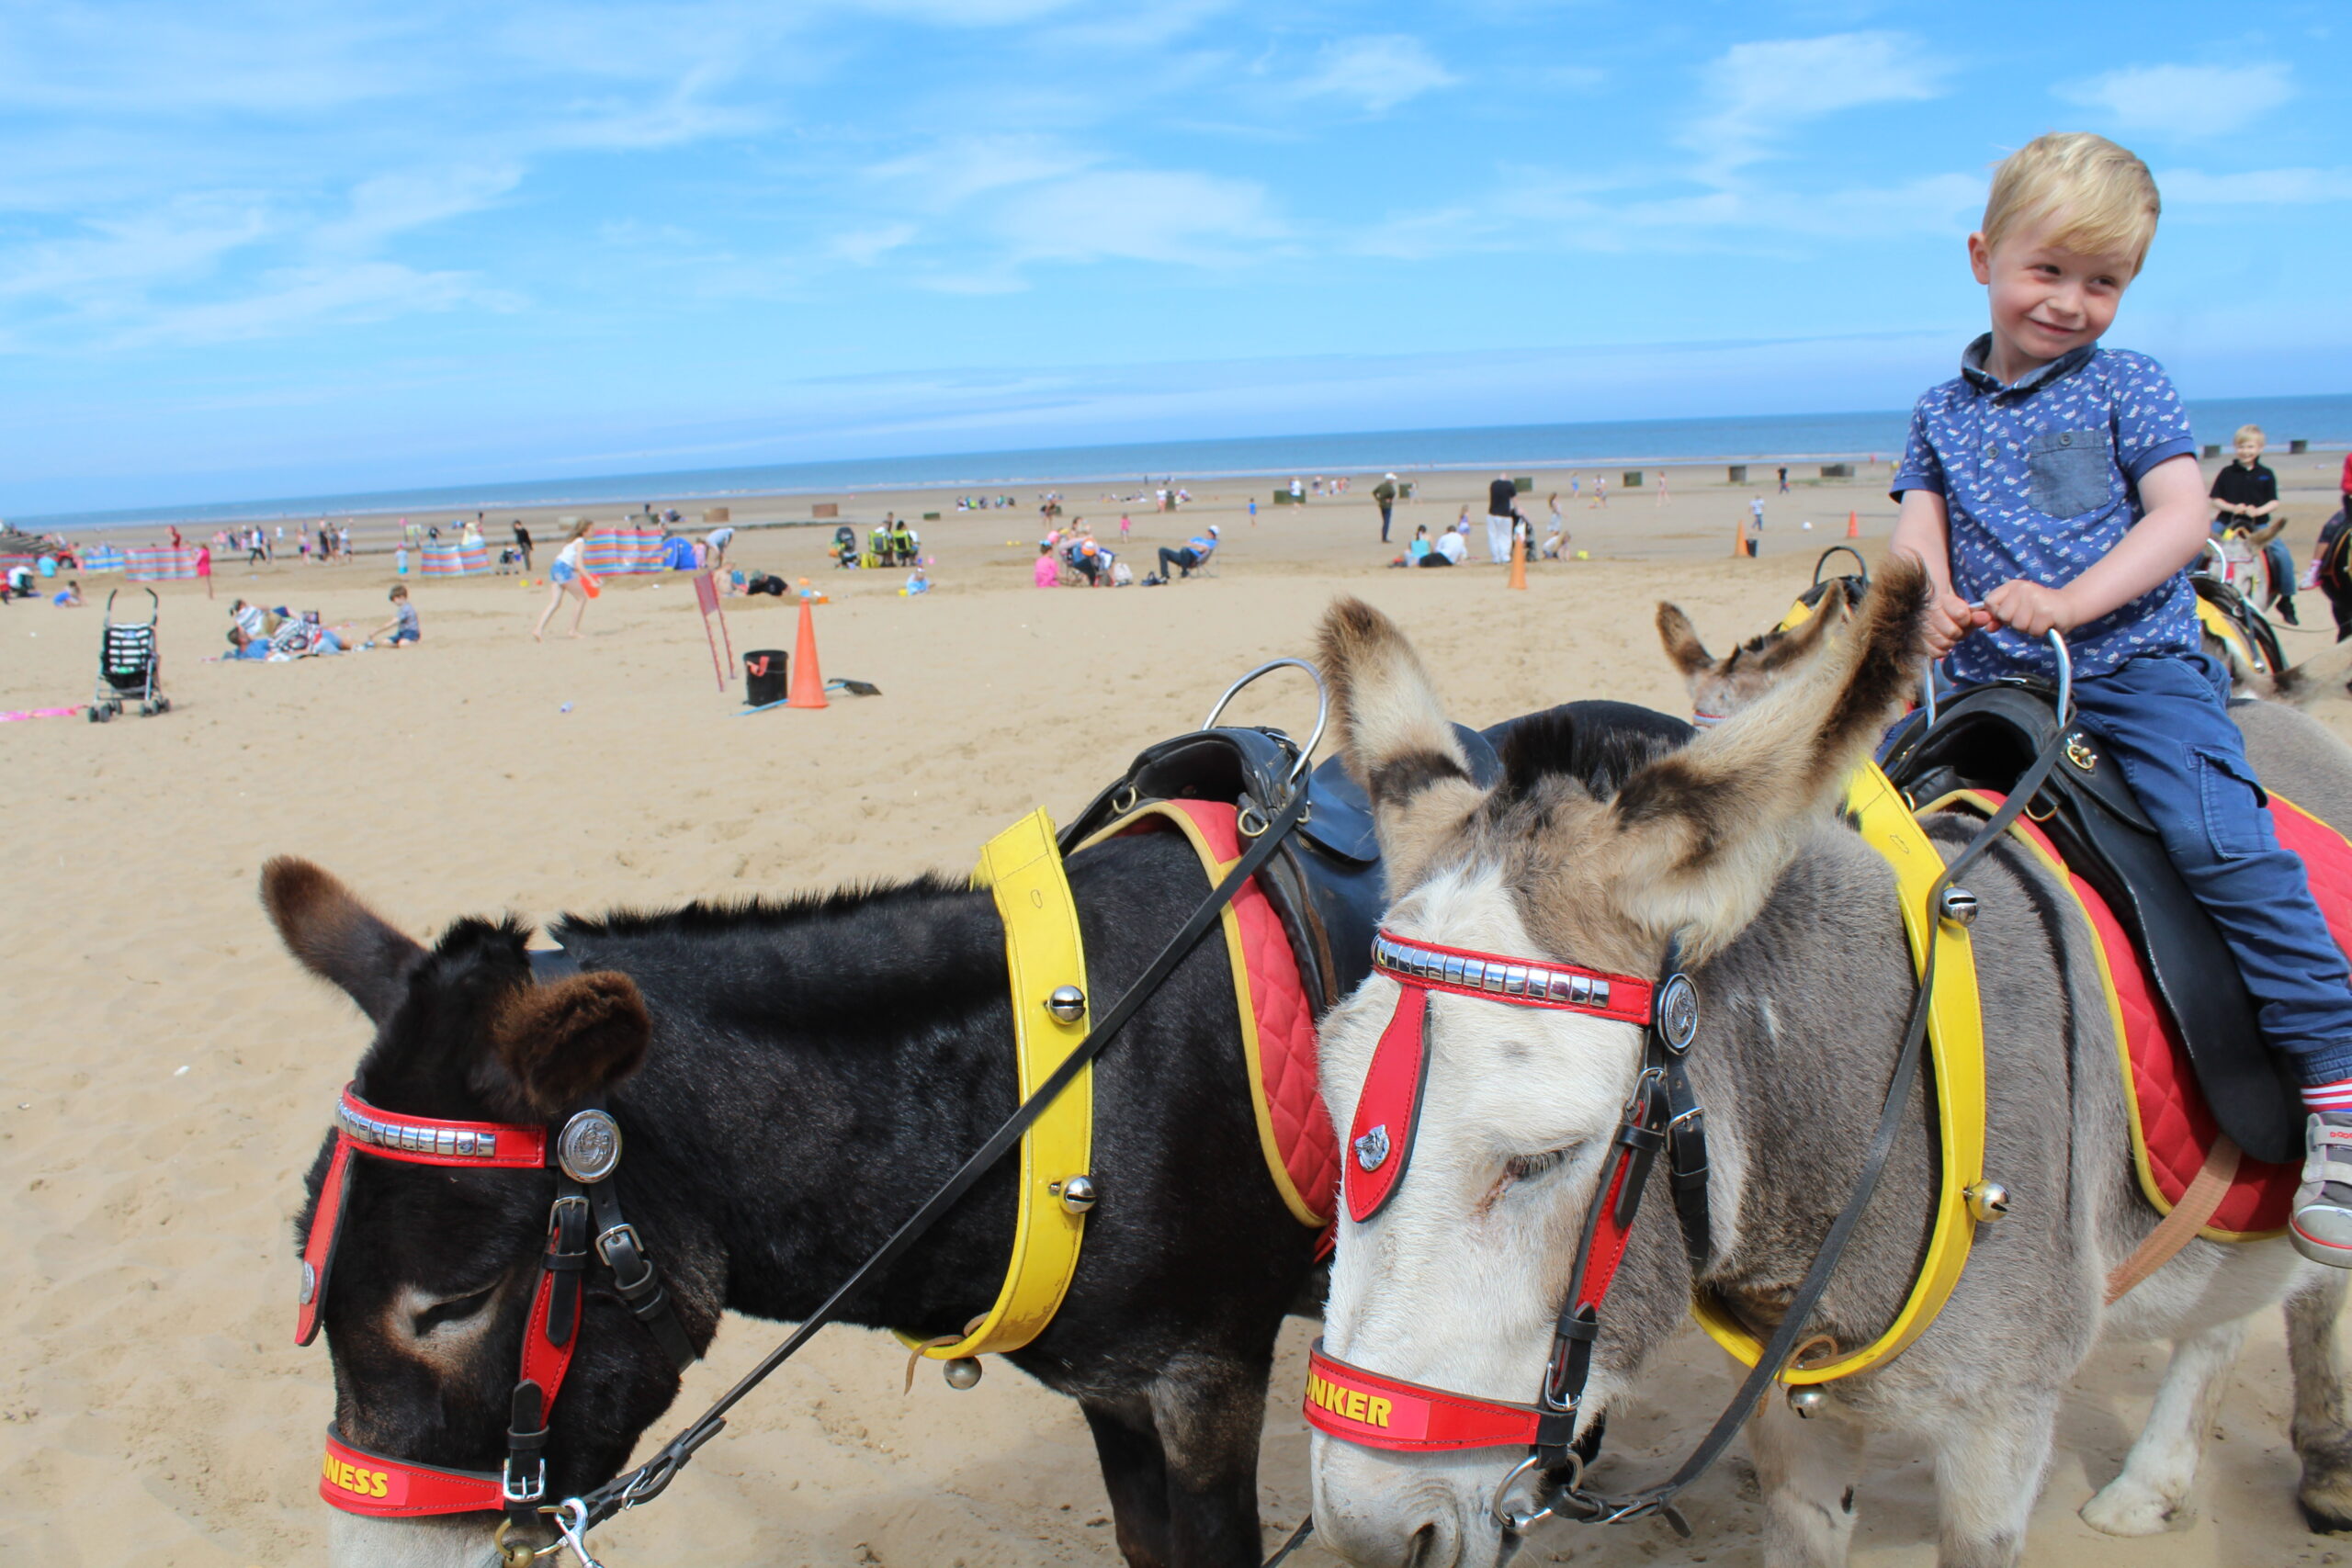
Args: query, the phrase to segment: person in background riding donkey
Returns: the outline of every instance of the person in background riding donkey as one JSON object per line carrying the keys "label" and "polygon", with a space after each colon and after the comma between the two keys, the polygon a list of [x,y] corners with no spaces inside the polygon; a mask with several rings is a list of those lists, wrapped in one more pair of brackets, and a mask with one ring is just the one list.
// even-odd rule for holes
{"label": "person in background riding donkey", "polygon": [[2217,474],[2209,492],[2215,505],[2211,532],[2218,538],[2235,533],[2245,535],[2249,544],[2264,552],[2279,615],[2290,625],[2300,625],[2293,599],[2295,581],[2290,554],[2278,539],[2285,520],[2276,514],[2278,502],[2276,474],[2260,461],[2267,441],[2260,426],[2250,423],[2240,426],[2233,435],[2234,460]]}
{"label": "person in background riding donkey", "polygon": [[1961,375],[1920,398],[1893,491],[1901,509],[1893,547],[1921,561],[1933,585],[1929,644],[1960,682],[2056,672],[2044,633],[2068,635],[2078,723],[2115,756],[2188,887],[2219,927],[2254,998],[2265,1041],[2292,1061],[2307,1113],[2307,1157],[2289,1230],[2298,1252],[2323,1264],[2352,1268],[2352,983],[2296,857],[2279,847],[2239,732],[2227,715],[2228,671],[2201,649],[2193,592],[2185,574],[2207,539],[2197,450],[2181,400],[2160,365],[2146,355],[2098,346],[2154,235],[2161,202],[2144,163],[2097,135],[2056,132],[2028,143],[1996,170],[1981,231],[1967,240],[1973,274],[1989,291],[1991,330],[1963,351]]}

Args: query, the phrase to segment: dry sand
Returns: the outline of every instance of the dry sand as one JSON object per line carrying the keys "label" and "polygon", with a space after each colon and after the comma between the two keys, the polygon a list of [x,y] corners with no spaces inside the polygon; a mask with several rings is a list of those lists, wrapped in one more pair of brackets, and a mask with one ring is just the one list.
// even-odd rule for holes
{"label": "dry sand", "polygon": [[[223,570],[213,604],[192,583],[165,592],[161,635],[174,713],[96,728],[74,718],[0,727],[11,832],[0,968],[0,1181],[11,1194],[12,1266],[0,1280],[0,1562],[56,1566],[137,1562],[225,1568],[318,1560],[325,1519],[313,1476],[332,1393],[324,1351],[292,1348],[293,1209],[334,1097],[367,1038],[348,1003],[295,971],[254,900],[258,865],[277,852],[315,857],[420,936],[461,914],[512,908],[526,915],[806,887],[968,863],[978,842],[1032,804],[1070,814],[1141,746],[1194,725],[1227,681],[1261,659],[1299,652],[1333,592],[1360,592],[1398,617],[1471,723],[1599,694],[1684,709],[1648,622],[1659,596],[1679,598],[1718,648],[1772,621],[1856,506],[1875,556],[1894,511],[1873,484],[1805,486],[1770,503],[1762,560],[1727,558],[1747,495],[1713,469],[1675,469],[1671,506],[1625,495],[1569,518],[1593,561],[1536,566],[1528,592],[1506,592],[1497,570],[1385,571],[1369,494],[1242,516],[1239,483],[1195,485],[1203,503],[1176,519],[1134,511],[1136,559],[1215,520],[1227,536],[1217,576],[1148,591],[1039,592],[1028,586],[1035,508],[925,525],[939,589],[920,601],[897,596],[900,574],[831,570],[822,529],[742,533],[737,559],[823,584],[834,601],[818,613],[825,671],[877,682],[883,697],[739,717],[740,675],[718,692],[684,583],[616,581],[589,612],[584,640],[527,640],[544,593],[504,580],[417,584],[424,646],[286,665],[210,665],[234,593],[370,625],[382,618],[387,563]],[[901,1353],[881,1337],[834,1329],[754,1399],[662,1504],[597,1537],[610,1563],[1014,1564],[1115,1562],[1091,1448],[1075,1407],[1001,1367],[967,1394],[927,1376],[900,1396]],[[2199,1521],[2152,1542],[2098,1537],[2073,1511],[2116,1471],[2164,1362],[2153,1346],[2101,1350],[2070,1400],[2028,1557],[2042,1564],[2280,1564],[2339,1561],[2296,1517],[2280,1333],[2266,1320],[2238,1372],[2198,1488]],[[1529,1557],[1600,1563],[1755,1561],[1756,1504],[1737,1459],[1693,1494],[1694,1543],[1649,1524],[1608,1533],[1549,1526]],[[99,614],[26,604],[0,613],[0,708],[87,700]],[[1649,1475],[1693,1438],[1727,1388],[1723,1357],[1693,1336],[1611,1434],[1623,1475]],[[1922,1454],[1874,1454],[1855,1560],[1878,1566],[1932,1561],[1932,1485]],[[1303,1325],[1291,1325],[1278,1369],[1261,1474],[1269,1540],[1304,1507]],[[2281,459],[2299,558],[2331,505],[2334,458]],[[775,1331],[730,1322],[685,1396],[697,1405],[756,1359]],[[730,603],[735,647],[792,647],[791,605],[770,599]],[[1439,478],[1398,521],[1449,522],[1481,477]],[[1304,728],[1303,695],[1272,684],[1237,716]],[[940,508],[912,493],[857,498],[850,519]],[[1117,510],[1069,485],[1069,508],[1115,530]],[[2320,710],[2352,736],[2352,704]],[[2287,634],[2298,657],[2327,640]]]}

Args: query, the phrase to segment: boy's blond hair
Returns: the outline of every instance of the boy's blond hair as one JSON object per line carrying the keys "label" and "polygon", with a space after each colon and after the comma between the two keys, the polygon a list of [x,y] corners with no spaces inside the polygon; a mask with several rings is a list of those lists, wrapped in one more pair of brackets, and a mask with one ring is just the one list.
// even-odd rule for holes
{"label": "boy's blond hair", "polygon": [[1996,167],[1981,227],[1987,248],[1996,248],[2008,232],[2034,222],[2055,221],[2052,242],[2080,254],[2128,254],[2136,275],[2154,237],[2161,202],[2152,173],[2138,156],[2103,137],[2085,132],[2046,133],[2012,153]]}
{"label": "boy's blond hair", "polygon": [[2267,434],[2260,425],[2253,423],[2248,423],[2238,427],[2233,437],[2233,446],[2250,440],[2267,445]]}

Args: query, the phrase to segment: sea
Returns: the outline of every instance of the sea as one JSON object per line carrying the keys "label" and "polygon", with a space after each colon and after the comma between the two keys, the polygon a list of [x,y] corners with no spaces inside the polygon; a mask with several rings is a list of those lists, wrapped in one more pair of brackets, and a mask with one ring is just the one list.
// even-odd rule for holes
{"label": "sea", "polygon": [[[662,472],[498,480],[409,490],[266,498],[14,518],[17,525],[44,532],[141,525],[401,514],[420,517],[529,507],[714,502],[752,495],[826,495],[917,488],[996,491],[1050,483],[1082,484],[1397,472],[1401,475],[1453,470],[1602,468],[1667,463],[1867,460],[1894,456],[1905,437],[1906,411],[1877,411],[1256,436],[899,456]],[[2203,400],[2189,404],[2193,427],[2202,442],[2228,445],[2230,432],[2248,422],[2264,425],[2277,452],[2297,438],[2321,448],[2352,446],[2352,394]]]}

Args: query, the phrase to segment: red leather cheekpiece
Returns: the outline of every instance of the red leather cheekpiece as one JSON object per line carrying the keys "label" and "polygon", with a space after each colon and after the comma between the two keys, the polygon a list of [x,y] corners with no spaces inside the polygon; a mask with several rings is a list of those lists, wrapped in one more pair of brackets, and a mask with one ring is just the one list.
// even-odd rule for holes
{"label": "red leather cheekpiece", "polygon": [[1319,1337],[1311,1348],[1303,1412],[1308,1423],[1328,1435],[1359,1445],[1401,1451],[1434,1451],[1533,1445],[1542,1416],[1533,1406],[1475,1398],[1392,1378],[1344,1362],[1325,1353]]}
{"label": "red leather cheekpiece", "polygon": [[379,1517],[410,1517],[472,1512],[497,1512],[504,1507],[499,1473],[438,1469],[379,1456],[345,1442],[332,1424],[327,1431],[319,1491],[323,1501],[345,1511]]}
{"label": "red leather cheekpiece", "polygon": [[1396,1006],[1377,1043],[1354,1112],[1347,1147],[1341,1151],[1344,1195],[1350,1217],[1360,1224],[1375,1215],[1396,1191],[1409,1160],[1427,1075],[1427,988],[1415,983],[1401,984]]}

